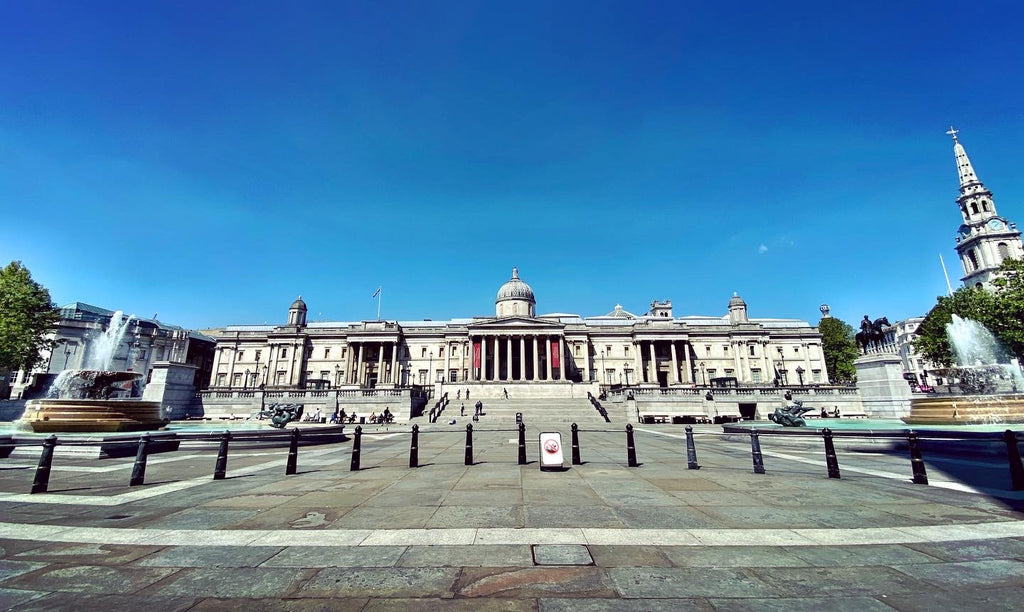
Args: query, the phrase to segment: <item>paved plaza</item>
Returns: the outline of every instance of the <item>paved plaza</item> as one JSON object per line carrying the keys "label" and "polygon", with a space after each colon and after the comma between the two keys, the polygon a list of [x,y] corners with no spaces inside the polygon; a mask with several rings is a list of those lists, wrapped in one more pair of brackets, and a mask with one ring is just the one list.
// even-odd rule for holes
{"label": "paved plaza", "polygon": [[[0,608],[20,610],[84,609],[131,610],[291,609],[640,610],[838,609],[845,610],[1021,609],[1024,599],[1024,494],[1011,491],[1005,456],[926,457],[930,486],[912,484],[909,458],[903,452],[839,450],[842,479],[828,479],[820,439],[806,446],[784,446],[762,435],[766,475],[753,474],[749,444],[721,440],[720,427],[695,427],[699,470],[688,469],[682,426],[640,424],[635,431],[639,467],[627,467],[626,436],[620,427],[580,432],[583,465],[569,467],[567,423],[528,427],[528,466],[517,465],[516,431],[480,422],[474,435],[473,465],[465,466],[465,429],[458,425],[427,425],[419,437],[419,468],[410,469],[408,427],[368,428],[362,440],[361,471],[350,471],[352,441],[300,449],[297,475],[284,476],[287,449],[231,449],[226,480],[212,480],[216,450],[152,454],[144,486],[128,487],[133,460],[56,456],[48,493],[29,496],[39,449],[0,460]],[[562,431],[567,470],[541,471],[537,462],[538,431]]]}

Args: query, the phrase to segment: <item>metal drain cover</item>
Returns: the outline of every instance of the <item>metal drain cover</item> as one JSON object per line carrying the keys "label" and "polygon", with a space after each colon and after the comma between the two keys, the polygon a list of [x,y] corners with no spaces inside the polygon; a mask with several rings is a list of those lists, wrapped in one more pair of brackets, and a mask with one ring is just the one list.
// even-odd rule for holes
{"label": "metal drain cover", "polygon": [[587,566],[595,563],[586,545],[531,545],[535,565]]}

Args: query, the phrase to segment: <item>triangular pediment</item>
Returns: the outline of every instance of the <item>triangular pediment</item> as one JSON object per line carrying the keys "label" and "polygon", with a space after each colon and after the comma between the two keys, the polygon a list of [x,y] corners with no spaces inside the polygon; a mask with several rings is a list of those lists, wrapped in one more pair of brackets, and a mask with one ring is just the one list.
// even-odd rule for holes
{"label": "triangular pediment", "polygon": [[544,331],[551,330],[563,330],[566,326],[559,322],[554,322],[543,319],[528,317],[507,317],[483,320],[467,325],[469,330],[502,330],[507,329]]}

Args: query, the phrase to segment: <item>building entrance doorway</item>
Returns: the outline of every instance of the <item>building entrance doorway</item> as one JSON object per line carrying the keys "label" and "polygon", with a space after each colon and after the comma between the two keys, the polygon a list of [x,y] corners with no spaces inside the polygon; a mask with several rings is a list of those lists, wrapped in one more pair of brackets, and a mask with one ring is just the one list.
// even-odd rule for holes
{"label": "building entrance doorway", "polygon": [[746,420],[751,420],[755,419],[756,415],[756,403],[739,403],[738,407],[741,419]]}
{"label": "building entrance doorway", "polygon": [[668,373],[659,371],[657,374],[658,382],[659,386],[664,388],[668,386]]}

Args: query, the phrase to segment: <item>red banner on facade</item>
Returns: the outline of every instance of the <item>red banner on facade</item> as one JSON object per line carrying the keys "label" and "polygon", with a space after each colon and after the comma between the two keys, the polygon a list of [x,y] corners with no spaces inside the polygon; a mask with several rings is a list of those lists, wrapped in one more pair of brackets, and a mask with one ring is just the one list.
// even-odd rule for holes
{"label": "red banner on facade", "polygon": [[473,347],[473,368],[481,368],[481,346],[480,342],[474,342]]}
{"label": "red banner on facade", "polygon": [[551,340],[551,346],[552,368],[560,368],[560,350],[559,352],[560,340]]}

